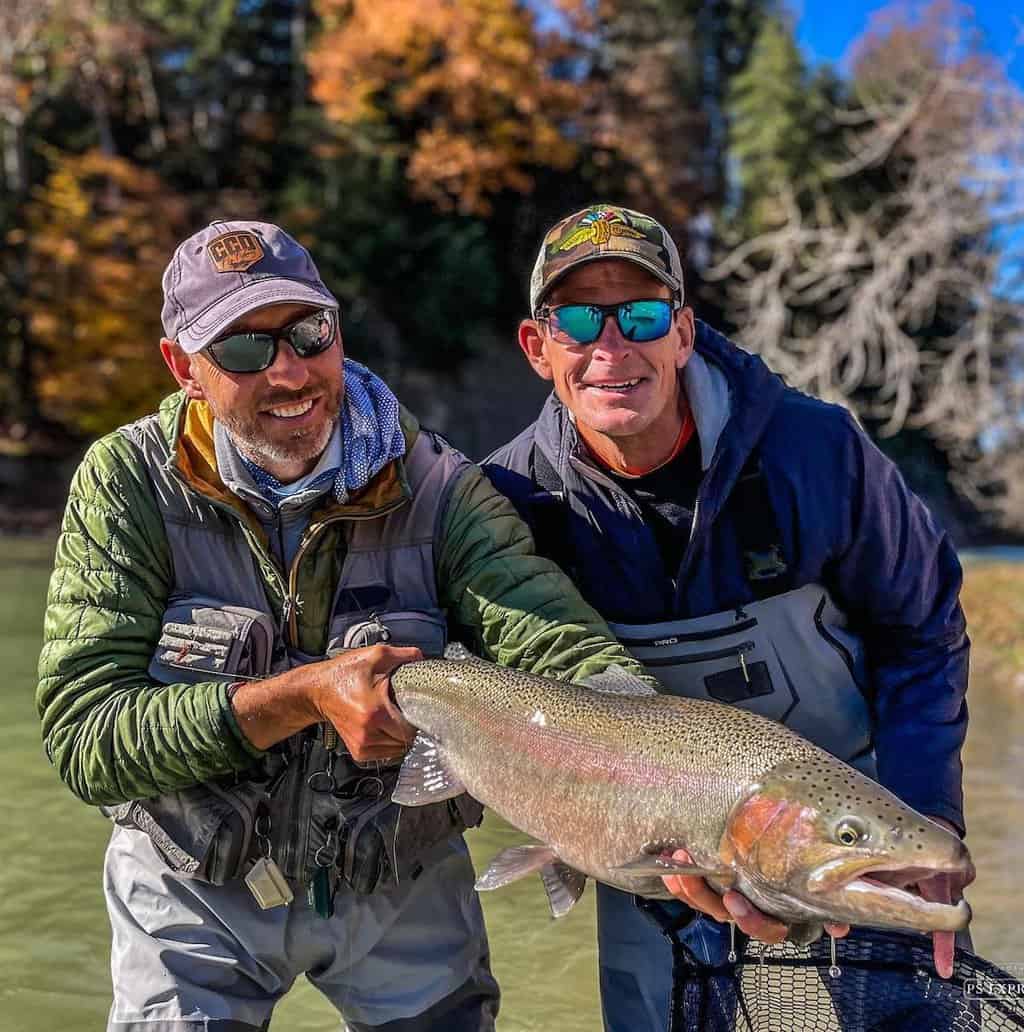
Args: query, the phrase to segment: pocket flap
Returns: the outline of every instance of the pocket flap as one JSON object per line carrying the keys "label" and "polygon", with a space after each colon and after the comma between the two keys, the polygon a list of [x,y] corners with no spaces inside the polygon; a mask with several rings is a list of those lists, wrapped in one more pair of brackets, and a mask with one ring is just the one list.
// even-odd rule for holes
{"label": "pocket flap", "polygon": [[268,615],[246,607],[218,605],[215,600],[186,599],[173,602],[166,610],[160,637],[149,670],[150,675],[164,683],[168,683],[264,676],[270,672],[274,640],[274,623]]}
{"label": "pocket flap", "polygon": [[343,650],[384,642],[392,645],[417,647],[428,657],[442,657],[447,641],[447,623],[441,610],[408,610],[367,614],[346,614],[335,617],[330,626],[327,654],[331,655]]}

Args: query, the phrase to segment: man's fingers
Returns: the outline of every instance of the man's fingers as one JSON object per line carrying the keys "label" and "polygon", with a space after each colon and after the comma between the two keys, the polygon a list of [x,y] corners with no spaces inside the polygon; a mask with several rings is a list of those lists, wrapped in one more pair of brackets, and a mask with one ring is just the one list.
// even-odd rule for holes
{"label": "man's fingers", "polygon": [[730,916],[724,905],[720,896],[708,887],[703,878],[694,876],[672,875],[663,877],[663,882],[672,894],[695,909],[724,922],[731,920]]}
{"label": "man's fingers", "polygon": [[753,906],[740,893],[729,890],[722,899],[728,912],[742,931],[751,937],[770,944],[782,942],[788,934],[788,926],[765,914]]}
{"label": "man's fingers", "polygon": [[420,649],[415,647],[403,647],[382,645],[373,647],[380,650],[379,654],[374,661],[375,670],[381,674],[389,674],[401,665],[422,660],[423,655]]}

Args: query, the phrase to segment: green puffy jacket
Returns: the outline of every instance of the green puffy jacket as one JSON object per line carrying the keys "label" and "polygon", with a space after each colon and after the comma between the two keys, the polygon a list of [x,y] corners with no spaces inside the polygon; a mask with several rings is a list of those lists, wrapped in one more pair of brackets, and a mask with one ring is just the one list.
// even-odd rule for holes
{"label": "green puffy jacket", "polygon": [[[74,794],[99,806],[150,797],[251,767],[259,753],[238,729],[224,682],[162,685],[147,676],[173,579],[163,521],[145,466],[133,443],[118,431],[95,442],[73,479],[48,594],[37,698],[47,754]],[[531,535],[511,506],[474,465],[459,475],[445,510],[435,561],[439,599],[457,636],[493,661],[559,679],[579,680],[617,663],[638,674],[642,670],[614,640],[605,624],[555,565],[535,554]],[[209,407],[177,393],[164,400],[159,415],[178,476],[192,489],[235,512],[258,562],[276,618],[281,620],[285,602],[284,577],[269,550],[258,522],[242,502],[226,489],[217,472]],[[295,568],[296,591],[307,603],[291,615],[293,636],[307,653],[322,654],[326,646],[328,608],[345,553],[344,522],[326,526]],[[312,518],[348,511],[363,515],[394,505],[408,489],[400,460],[389,464],[345,507],[330,499]],[[414,418],[403,411],[403,426],[409,447],[420,430]]]}

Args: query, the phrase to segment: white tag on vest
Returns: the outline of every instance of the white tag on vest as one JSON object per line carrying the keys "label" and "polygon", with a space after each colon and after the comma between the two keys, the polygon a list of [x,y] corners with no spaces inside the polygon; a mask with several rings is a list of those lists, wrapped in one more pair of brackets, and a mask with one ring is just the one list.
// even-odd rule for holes
{"label": "white tag on vest", "polygon": [[244,880],[262,910],[269,909],[291,903],[294,897],[289,885],[277,864],[270,857],[262,857],[256,861]]}

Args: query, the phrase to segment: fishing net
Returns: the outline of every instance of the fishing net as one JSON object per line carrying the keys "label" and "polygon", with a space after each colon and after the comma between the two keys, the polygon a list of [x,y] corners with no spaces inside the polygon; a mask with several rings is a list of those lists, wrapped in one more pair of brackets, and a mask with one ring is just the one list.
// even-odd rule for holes
{"label": "fishing net", "polygon": [[944,980],[934,971],[931,938],[919,935],[856,929],[845,939],[837,940],[835,965],[828,936],[809,946],[797,947],[789,943],[772,946],[736,940],[737,960],[713,967],[701,964],[683,944],[674,941],[674,991],[670,1032],[895,1032],[995,1032],[1024,1029],[1024,969],[1010,973],[968,951],[956,948],[953,977]]}

